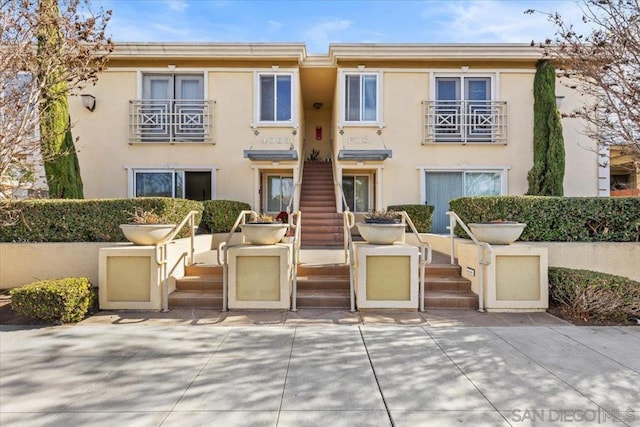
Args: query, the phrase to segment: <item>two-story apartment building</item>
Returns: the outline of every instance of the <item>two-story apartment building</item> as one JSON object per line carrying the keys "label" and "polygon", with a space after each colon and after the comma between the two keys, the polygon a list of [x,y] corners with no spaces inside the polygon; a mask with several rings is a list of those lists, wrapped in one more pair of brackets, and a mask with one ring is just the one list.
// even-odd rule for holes
{"label": "two-story apartment building", "polygon": [[[257,210],[276,213],[285,209],[294,196],[293,207],[297,209],[307,187],[295,185],[304,181],[304,160],[317,153],[317,160],[331,164],[337,191],[332,192],[337,212],[343,208],[343,196],[352,211],[363,212],[396,204],[430,204],[435,205],[434,232],[444,232],[449,199],[465,195],[524,194],[527,189],[527,173],[533,162],[533,79],[541,51],[522,44],[478,45],[408,44],[331,44],[326,55],[307,55],[304,44],[192,44],[172,43],[150,44],[120,43],[96,86],[85,91],[95,98],[95,110],[85,109],[80,99],[70,101],[86,197],[172,196],[199,199],[230,199],[248,202]],[[609,173],[599,165],[594,143],[581,134],[579,122],[565,119],[566,166],[565,195],[572,196],[608,195],[608,184],[599,184]],[[569,110],[580,100],[559,84],[557,94],[564,97],[562,108]]]}

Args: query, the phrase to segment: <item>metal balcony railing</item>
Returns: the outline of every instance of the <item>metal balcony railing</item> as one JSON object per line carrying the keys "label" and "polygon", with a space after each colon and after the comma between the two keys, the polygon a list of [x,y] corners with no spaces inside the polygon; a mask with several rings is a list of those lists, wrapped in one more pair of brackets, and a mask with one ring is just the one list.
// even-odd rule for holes
{"label": "metal balcony railing", "polygon": [[423,143],[507,143],[507,103],[502,101],[423,101]]}
{"label": "metal balcony railing", "polygon": [[144,142],[202,142],[213,143],[213,100],[160,100],[154,99],[152,100],[129,100],[129,143]]}

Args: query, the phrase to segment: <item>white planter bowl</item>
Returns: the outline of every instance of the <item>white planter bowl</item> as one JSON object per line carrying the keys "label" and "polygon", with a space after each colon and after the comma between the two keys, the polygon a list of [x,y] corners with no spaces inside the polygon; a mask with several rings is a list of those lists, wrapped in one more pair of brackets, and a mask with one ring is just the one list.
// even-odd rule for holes
{"label": "white planter bowl", "polygon": [[154,245],[164,243],[168,238],[177,225],[173,224],[123,224],[119,226],[128,240],[136,245],[140,245],[144,246],[149,245]]}
{"label": "white planter bowl", "polygon": [[469,228],[479,241],[491,244],[504,245],[508,245],[516,241],[520,236],[527,224],[523,223],[512,223],[506,222],[504,223],[473,223],[469,224]]}
{"label": "white planter bowl", "polygon": [[246,242],[256,245],[272,245],[279,242],[284,236],[288,228],[288,224],[272,223],[263,224],[253,223],[248,223],[240,226],[241,229]]}
{"label": "white planter bowl", "polygon": [[401,223],[393,224],[367,223],[359,222],[356,225],[361,235],[368,243],[372,244],[383,245],[392,244],[396,242],[401,241],[405,232],[406,225]]}

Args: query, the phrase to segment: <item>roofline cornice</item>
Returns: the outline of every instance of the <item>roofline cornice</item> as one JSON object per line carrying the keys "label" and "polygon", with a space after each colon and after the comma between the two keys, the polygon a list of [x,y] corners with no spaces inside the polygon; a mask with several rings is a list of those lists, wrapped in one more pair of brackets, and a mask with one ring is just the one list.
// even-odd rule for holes
{"label": "roofline cornice", "polygon": [[116,59],[142,58],[146,59],[165,58],[230,59],[266,59],[295,60],[300,64],[306,57],[306,45],[302,43],[179,43],[140,43],[122,42],[116,44],[115,48],[109,58]]}
{"label": "roofline cornice", "polygon": [[329,55],[333,63],[343,60],[451,60],[459,59],[480,60],[486,59],[517,60],[537,60],[543,58],[543,50],[538,47],[533,47],[529,44],[385,44],[363,43],[329,44]]}

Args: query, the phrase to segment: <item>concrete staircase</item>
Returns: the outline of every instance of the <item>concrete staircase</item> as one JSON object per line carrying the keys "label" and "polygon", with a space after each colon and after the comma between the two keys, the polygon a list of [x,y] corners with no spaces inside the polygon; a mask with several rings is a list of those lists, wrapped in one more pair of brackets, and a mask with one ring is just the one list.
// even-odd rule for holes
{"label": "concrete staircase", "polygon": [[343,220],[341,214],[337,213],[335,198],[335,189],[333,179],[332,162],[305,162],[304,166],[300,202],[300,210],[302,214],[301,244],[302,248],[319,247],[336,247],[343,246]]}
{"label": "concrete staircase", "polygon": [[223,270],[222,266],[213,265],[196,265],[185,266],[185,277],[176,280],[176,290],[169,295],[169,308],[204,308],[221,310],[222,306]]}
{"label": "concrete staircase", "polygon": [[[324,265],[308,264],[300,264],[297,271],[297,307],[301,309],[307,308],[348,310],[350,306],[349,289],[349,269],[347,265],[333,264]],[[431,264],[426,267],[425,296],[425,308],[478,309],[478,297],[471,290],[471,283],[460,276],[461,266],[446,264]],[[203,308],[220,310],[222,306],[222,266],[193,265],[186,268],[184,277],[176,281],[176,291],[169,295],[169,308]]]}
{"label": "concrete staircase", "polygon": [[347,310],[350,308],[349,281],[349,267],[345,265],[305,265],[303,264],[298,266],[297,273],[297,308],[333,308]]}
{"label": "concrete staircase", "polygon": [[426,266],[425,277],[425,294],[424,303],[425,309],[434,308],[467,309],[477,309],[479,305],[478,296],[471,291],[471,282],[461,276],[461,267],[458,265],[444,264],[431,264]]}

